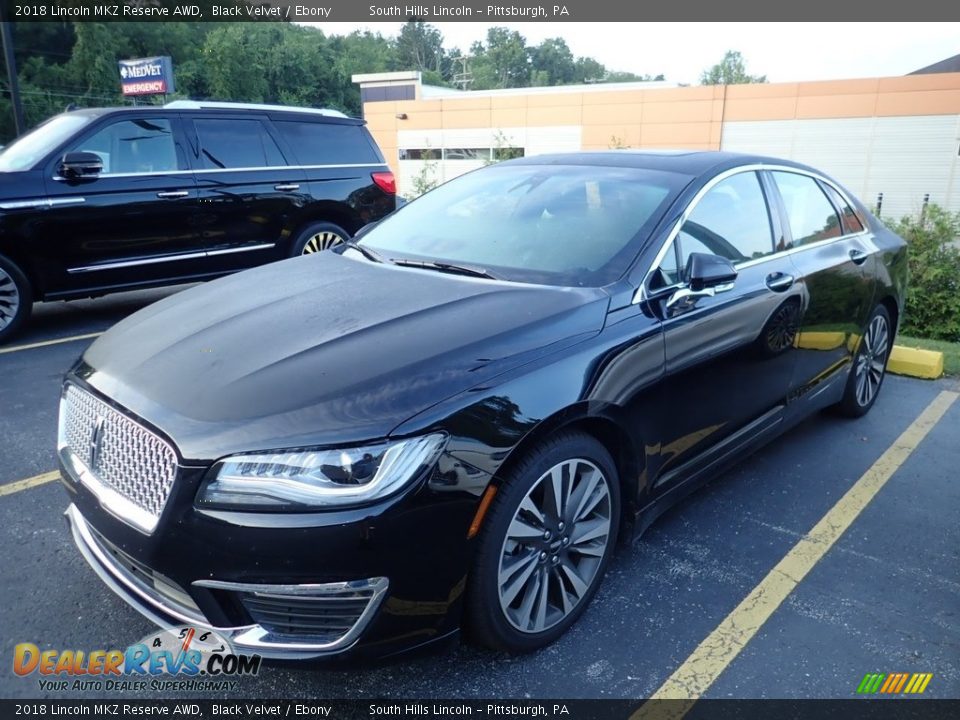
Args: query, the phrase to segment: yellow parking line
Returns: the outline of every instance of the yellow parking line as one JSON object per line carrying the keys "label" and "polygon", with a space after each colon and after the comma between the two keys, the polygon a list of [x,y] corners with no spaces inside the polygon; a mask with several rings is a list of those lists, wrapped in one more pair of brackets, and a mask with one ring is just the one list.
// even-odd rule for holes
{"label": "yellow parking line", "polygon": [[0,496],[8,495],[57,480],[60,476],[59,471],[53,471],[22,480],[0,485]]}
{"label": "yellow parking line", "polygon": [[22,345],[5,348],[0,348],[0,354],[3,354],[32,349],[81,340],[96,338],[103,334],[102,332],[96,332],[87,334],[49,340],[45,341]]}
{"label": "yellow parking line", "polygon": [[644,704],[632,715],[632,720],[655,718],[682,718],[743,649],[793,590],[842,535],[944,415],[960,393],[943,390],[813,528],[790,551],[651,696],[651,700],[673,700],[682,702]]}

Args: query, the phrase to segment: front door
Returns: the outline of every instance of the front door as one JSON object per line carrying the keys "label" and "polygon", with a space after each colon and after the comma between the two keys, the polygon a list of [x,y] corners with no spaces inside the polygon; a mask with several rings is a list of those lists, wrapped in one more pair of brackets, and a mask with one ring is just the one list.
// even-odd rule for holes
{"label": "front door", "polygon": [[[713,185],[694,205],[662,260],[652,294],[663,322],[665,357],[665,377],[662,387],[658,469],[653,489],[666,492],[702,467],[772,431],[782,422],[795,360],[793,343],[802,302],[789,256],[776,251],[774,237],[780,235],[779,218],[770,212],[759,174],[750,170],[733,173]],[[715,294],[683,299],[679,291],[690,290],[687,264],[691,253],[710,253],[727,259],[739,270],[735,281],[712,289]]]}
{"label": "front door", "polygon": [[99,155],[104,165],[98,176],[72,180],[60,175],[60,158],[53,161],[47,171],[48,208],[39,215],[34,235],[37,253],[45,257],[45,265],[61,276],[52,284],[70,291],[132,285],[191,274],[191,258],[203,256],[196,227],[197,191],[179,142],[178,117],[144,113],[143,117],[126,113],[92,129],[86,136],[66,148],[64,152],[87,151]]}

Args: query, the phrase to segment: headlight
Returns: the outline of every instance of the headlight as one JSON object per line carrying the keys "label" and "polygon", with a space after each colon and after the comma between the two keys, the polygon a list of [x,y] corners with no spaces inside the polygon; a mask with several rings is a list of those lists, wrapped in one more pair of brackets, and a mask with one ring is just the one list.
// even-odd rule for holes
{"label": "headlight", "polygon": [[198,496],[198,505],[263,510],[305,510],[358,504],[386,497],[413,480],[436,461],[446,441],[444,434],[432,434],[418,438],[340,450],[300,450],[271,454],[237,455],[222,461],[215,476],[204,484]]}

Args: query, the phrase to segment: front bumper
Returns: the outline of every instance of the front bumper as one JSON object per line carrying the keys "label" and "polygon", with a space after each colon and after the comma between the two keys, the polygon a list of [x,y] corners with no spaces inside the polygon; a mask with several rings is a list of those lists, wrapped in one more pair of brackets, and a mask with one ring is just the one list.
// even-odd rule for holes
{"label": "front bumper", "polygon": [[71,504],[65,513],[74,540],[84,558],[105,584],[141,614],[161,626],[184,624],[211,627],[228,640],[236,651],[247,651],[266,657],[285,659],[313,658],[324,655],[340,653],[354,644],[372,620],[386,595],[389,581],[383,577],[351,582],[277,585],[198,580],[195,585],[234,594],[289,602],[304,601],[312,603],[322,612],[352,602],[352,607],[361,606],[355,620],[351,611],[342,633],[328,632],[327,639],[297,640],[282,636],[270,627],[255,623],[237,627],[213,627],[189,596],[168,579],[126,556],[93,530],[75,505]]}

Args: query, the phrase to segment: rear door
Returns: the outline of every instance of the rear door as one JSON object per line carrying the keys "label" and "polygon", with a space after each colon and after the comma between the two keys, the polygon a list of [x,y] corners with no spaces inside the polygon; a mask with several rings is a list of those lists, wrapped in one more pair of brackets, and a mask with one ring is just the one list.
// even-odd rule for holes
{"label": "rear door", "polygon": [[[665,369],[660,426],[660,461],[655,488],[666,491],[715,461],[775,430],[783,417],[794,367],[793,337],[801,303],[790,257],[776,250],[781,234],[778,215],[768,209],[767,191],[756,171],[746,169],[722,178],[693,202],[679,232],[659,263],[661,288],[652,291],[659,298],[665,345]],[[730,286],[717,288],[715,295],[668,307],[668,302],[677,290],[688,286],[684,268],[691,253],[712,253],[729,259],[739,271],[736,279]]]}
{"label": "rear door", "polygon": [[308,199],[303,171],[283,154],[272,132],[268,117],[246,112],[243,116],[202,112],[190,116],[187,123],[192,150],[190,160],[194,167],[199,193],[199,232],[211,258],[222,271],[243,269],[287,256],[283,253],[284,230]]}
{"label": "rear door", "polygon": [[[798,279],[804,294],[805,310],[796,344],[798,350],[796,372],[792,382],[793,392],[815,403],[818,394],[836,387],[845,377],[871,309],[875,290],[873,266],[876,248],[870,235],[847,202],[835,188],[809,174],[784,169],[768,171],[784,217],[785,244],[797,269]],[[823,396],[825,401],[833,397],[833,392]]]}

